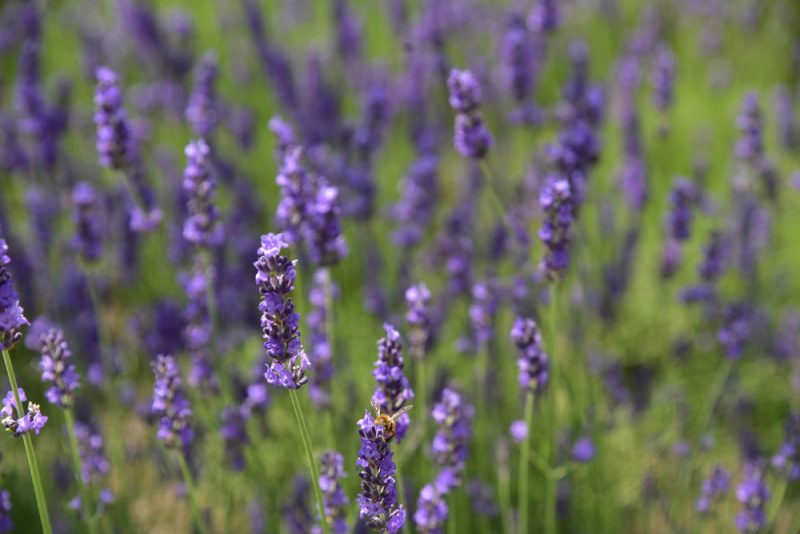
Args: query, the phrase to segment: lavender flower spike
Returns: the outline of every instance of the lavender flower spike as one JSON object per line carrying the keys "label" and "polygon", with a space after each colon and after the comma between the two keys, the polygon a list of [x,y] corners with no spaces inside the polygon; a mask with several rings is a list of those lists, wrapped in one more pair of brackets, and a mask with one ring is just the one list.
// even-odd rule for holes
{"label": "lavender flower spike", "polygon": [[152,365],[155,376],[152,404],[152,412],[159,420],[158,440],[163,442],[167,448],[187,447],[194,436],[190,425],[193,414],[183,390],[180,371],[173,357],[168,355],[158,355]]}
{"label": "lavender flower spike", "polygon": [[454,146],[463,157],[474,159],[482,159],[486,154],[492,143],[492,137],[487,128],[480,112],[481,92],[479,84],[473,73],[467,70],[462,70],[453,69],[448,78],[449,102],[451,106],[457,113],[455,120]]}
{"label": "lavender flower spike", "polygon": [[261,295],[259,307],[261,314],[261,326],[266,350],[270,360],[265,377],[268,383],[289,389],[298,389],[309,380],[305,373],[310,367],[310,362],[304,350],[300,339],[299,320],[291,294],[294,289],[295,271],[296,260],[290,260],[279,252],[288,246],[281,234],[270,234],[261,237],[261,246],[258,250],[259,258],[254,264],[257,270],[255,279]]}
{"label": "lavender flower spike", "polygon": [[6,241],[0,237],[0,349],[9,350],[22,338],[21,328],[29,324],[23,313],[23,309],[19,303],[19,297],[14,287],[10,272],[7,267],[11,260],[8,254],[8,247]]}
{"label": "lavender flower spike", "polygon": [[319,479],[319,484],[323,495],[326,519],[330,525],[332,534],[344,534],[349,531],[346,519],[346,507],[349,501],[341,485],[341,480],[345,475],[342,455],[333,451],[326,451],[320,458],[321,467]]}
{"label": "lavender flower spike", "polygon": [[547,250],[541,266],[548,278],[557,280],[563,276],[569,265],[569,254],[568,247],[570,239],[569,232],[574,216],[574,205],[572,188],[569,181],[560,175],[555,174],[547,177],[546,182],[540,194],[539,203],[545,214],[545,218],[539,231],[539,238],[545,245]]}
{"label": "lavender flower spike", "polygon": [[[414,394],[404,373],[404,360],[401,353],[402,347],[400,340],[400,334],[388,323],[383,325],[387,335],[378,341],[378,357],[373,374],[379,384],[372,395],[372,403],[379,407],[382,414],[393,415],[404,407],[409,405],[414,398]],[[396,425],[397,442],[402,441],[409,427],[410,419],[408,414],[404,413],[397,418]]]}
{"label": "lavender flower spike", "polygon": [[186,118],[192,128],[194,134],[202,138],[208,138],[214,132],[219,120],[219,106],[216,95],[215,86],[218,73],[216,56],[212,53],[206,53],[197,66],[195,73],[194,88],[189,98],[185,113]]}
{"label": "lavender flower spike", "polygon": [[[14,437],[19,437],[32,431],[38,435],[41,430],[48,421],[48,417],[42,415],[41,410],[39,405],[32,402],[28,402],[27,412],[17,419],[15,415],[17,407],[13,392],[9,391],[3,399],[0,411],[0,420],[7,431],[12,433]],[[22,403],[27,401],[26,395],[23,389],[19,387],[18,391],[20,400]]]}
{"label": "lavender flower spike", "polygon": [[547,386],[549,375],[549,364],[547,355],[542,348],[541,334],[535,322],[531,319],[517,317],[511,331],[511,336],[519,352],[518,366],[519,370],[519,384],[524,392],[531,391],[538,393],[542,392]]}
{"label": "lavender flower spike", "polygon": [[0,534],[6,534],[14,531],[14,524],[11,518],[11,510],[12,508],[10,494],[7,490],[0,490]]}
{"label": "lavender flower spike", "polygon": [[427,484],[421,489],[419,497],[417,501],[417,509],[414,515],[414,520],[418,532],[425,534],[441,534],[445,523],[447,519],[449,510],[443,494],[437,490],[433,484]]}
{"label": "lavender flower spike", "polygon": [[135,159],[135,142],[123,106],[122,90],[116,73],[108,67],[99,67],[96,73],[97,82],[94,99],[95,103],[95,111],[94,120],[97,130],[96,148],[101,165],[119,170],[129,168]]}
{"label": "lavender flower spike", "polygon": [[187,194],[188,198],[187,208],[188,216],[184,224],[183,235],[185,239],[199,246],[211,247],[220,243],[223,236],[214,199],[214,193],[216,186],[215,180],[210,176],[210,149],[203,139],[188,144],[185,150],[187,165],[184,171],[183,187]]}
{"label": "lavender flower spike", "polygon": [[361,445],[356,463],[361,481],[361,491],[358,497],[361,518],[366,520],[367,527],[378,532],[394,534],[401,530],[406,521],[406,512],[403,506],[398,504],[396,482],[396,469],[391,448],[385,437],[384,428],[381,424],[375,424],[374,417],[367,411],[358,424]]}
{"label": "lavender flower spike", "polygon": [[736,490],[736,498],[743,505],[743,510],[736,516],[735,521],[737,528],[742,532],[755,532],[765,527],[767,522],[766,505],[770,498],[770,492],[763,479],[763,473],[761,467],[754,464],[746,464],[743,478]]}
{"label": "lavender flower spike", "polygon": [[41,337],[41,355],[40,368],[42,372],[42,381],[52,384],[46,393],[48,401],[60,407],[69,407],[73,404],[74,391],[79,387],[79,376],[70,360],[72,355],[61,330],[57,329],[51,329]]}
{"label": "lavender flower spike", "polygon": [[472,431],[472,420],[474,416],[474,407],[466,401],[461,393],[451,388],[447,388],[442,391],[440,402],[433,407],[432,417],[439,426],[439,430],[434,437],[432,447],[432,455],[435,463],[441,467],[434,485],[440,493],[446,493],[461,485],[461,476],[464,470],[468,452],[468,446]]}
{"label": "lavender flower spike", "polygon": [[79,182],[73,187],[72,198],[75,208],[73,218],[77,232],[74,237],[74,243],[84,261],[88,263],[95,263],[102,257],[102,225],[99,215],[99,200],[95,190],[88,182]]}

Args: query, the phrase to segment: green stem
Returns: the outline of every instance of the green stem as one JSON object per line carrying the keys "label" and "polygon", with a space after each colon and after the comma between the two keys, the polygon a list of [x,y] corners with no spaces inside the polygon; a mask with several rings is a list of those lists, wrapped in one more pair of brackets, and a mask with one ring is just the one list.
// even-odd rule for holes
{"label": "green stem", "polygon": [[528,430],[520,451],[519,478],[519,507],[520,511],[519,528],[518,532],[523,533],[527,532],[528,522],[528,513],[529,493],[528,488],[530,468],[529,462],[530,444],[533,415],[533,404],[534,396],[532,391],[528,391],[525,397],[524,420]]}
{"label": "green stem", "polygon": [[86,524],[90,533],[94,534],[96,531],[96,527],[93,515],[91,511],[92,500],[82,476],[83,470],[75,428],[73,409],[70,407],[64,409],[65,422],[67,429],[73,466],[81,500],[81,506]]}
{"label": "green stem", "polygon": [[106,376],[112,376],[112,363],[110,360],[109,345],[106,328],[104,326],[102,305],[96,285],[95,281],[95,277],[97,270],[91,268],[85,272],[93,310],[94,311],[98,337],[98,350],[102,366]]}
{"label": "green stem", "polygon": [[[52,534],[52,530],[40,473],[32,441],[29,434],[27,432],[22,436],[35,494],[37,506],[42,528],[44,534]],[[7,349],[3,349],[2,352],[4,362],[16,404],[17,411],[20,418],[25,415],[10,355]]]}
{"label": "green stem", "polygon": [[186,489],[187,496],[189,500],[193,518],[198,531],[202,534],[207,534],[208,530],[202,516],[200,508],[197,501],[193,478],[190,470],[182,451],[176,449],[176,453]]}
{"label": "green stem", "polygon": [[774,523],[783,501],[787,487],[787,478],[782,477],[774,493],[768,515],[767,525],[774,528]]}
{"label": "green stem", "polygon": [[[549,309],[550,315],[548,323],[549,335],[549,346],[545,348],[550,352],[549,367],[549,379],[547,408],[548,432],[545,439],[547,444],[544,460],[552,472],[553,462],[551,455],[555,449],[557,423],[556,418],[556,408],[558,381],[558,335],[557,337],[559,285],[557,280],[552,286],[551,301]],[[557,480],[548,475],[545,485],[544,533],[549,534],[554,534],[556,530],[556,488]]]}
{"label": "green stem", "polygon": [[324,502],[322,496],[319,486],[319,477],[317,468],[312,449],[310,436],[297,394],[296,390],[290,389],[289,394],[297,421],[306,454],[308,466],[312,480],[311,482],[319,510],[320,518],[320,523],[325,534],[330,534],[329,526],[325,512]]}
{"label": "green stem", "polygon": [[[502,531],[508,533],[512,532],[512,525],[513,521],[511,508],[510,487],[510,476],[508,468],[508,461],[506,457],[505,461],[497,461],[497,469],[498,497],[500,502]],[[498,458],[500,457],[498,453]]]}
{"label": "green stem", "polygon": [[484,182],[487,190],[490,201],[492,203],[493,207],[506,225],[508,225],[507,216],[506,217],[507,210],[504,206],[503,203],[494,186],[493,176],[487,162],[484,160],[480,160],[480,168],[484,178]]}

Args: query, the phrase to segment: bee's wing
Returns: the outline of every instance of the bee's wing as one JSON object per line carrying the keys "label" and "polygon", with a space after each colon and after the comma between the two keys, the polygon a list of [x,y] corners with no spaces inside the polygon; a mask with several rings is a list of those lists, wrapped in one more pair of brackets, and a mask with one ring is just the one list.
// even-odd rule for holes
{"label": "bee's wing", "polygon": [[413,406],[414,405],[406,405],[408,406],[404,406],[395,412],[391,417],[394,421],[395,420],[405,413],[409,411]]}
{"label": "bee's wing", "polygon": [[370,399],[370,404],[374,411],[376,416],[380,416],[381,412],[380,406],[372,399]]}

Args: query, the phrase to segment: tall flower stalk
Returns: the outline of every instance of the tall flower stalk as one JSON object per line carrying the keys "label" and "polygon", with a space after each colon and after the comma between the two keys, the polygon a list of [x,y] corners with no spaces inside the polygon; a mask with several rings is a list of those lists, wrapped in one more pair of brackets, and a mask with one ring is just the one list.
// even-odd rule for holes
{"label": "tall flower stalk", "polygon": [[[21,328],[29,324],[19,303],[19,298],[13,285],[10,273],[7,267],[11,260],[8,254],[8,247],[4,239],[0,239],[0,345],[6,370],[13,395],[14,402],[19,421],[25,420],[29,414],[25,414],[22,401],[22,397],[18,386],[9,351],[22,337]],[[21,432],[33,484],[40,521],[44,534],[51,534],[52,530],[39,468],[30,434],[26,432]],[[34,426],[33,430],[38,433],[38,428]],[[14,435],[20,435],[17,428]],[[3,414],[9,417],[13,414]]]}

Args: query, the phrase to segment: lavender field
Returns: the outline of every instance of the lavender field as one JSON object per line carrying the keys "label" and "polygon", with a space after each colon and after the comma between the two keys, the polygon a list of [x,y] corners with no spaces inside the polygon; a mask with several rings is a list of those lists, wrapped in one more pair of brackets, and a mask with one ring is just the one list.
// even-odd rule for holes
{"label": "lavender field", "polygon": [[579,533],[800,533],[800,45],[800,3],[796,0],[412,0],[6,0],[0,3],[0,337],[4,368],[0,378],[0,533]]}

